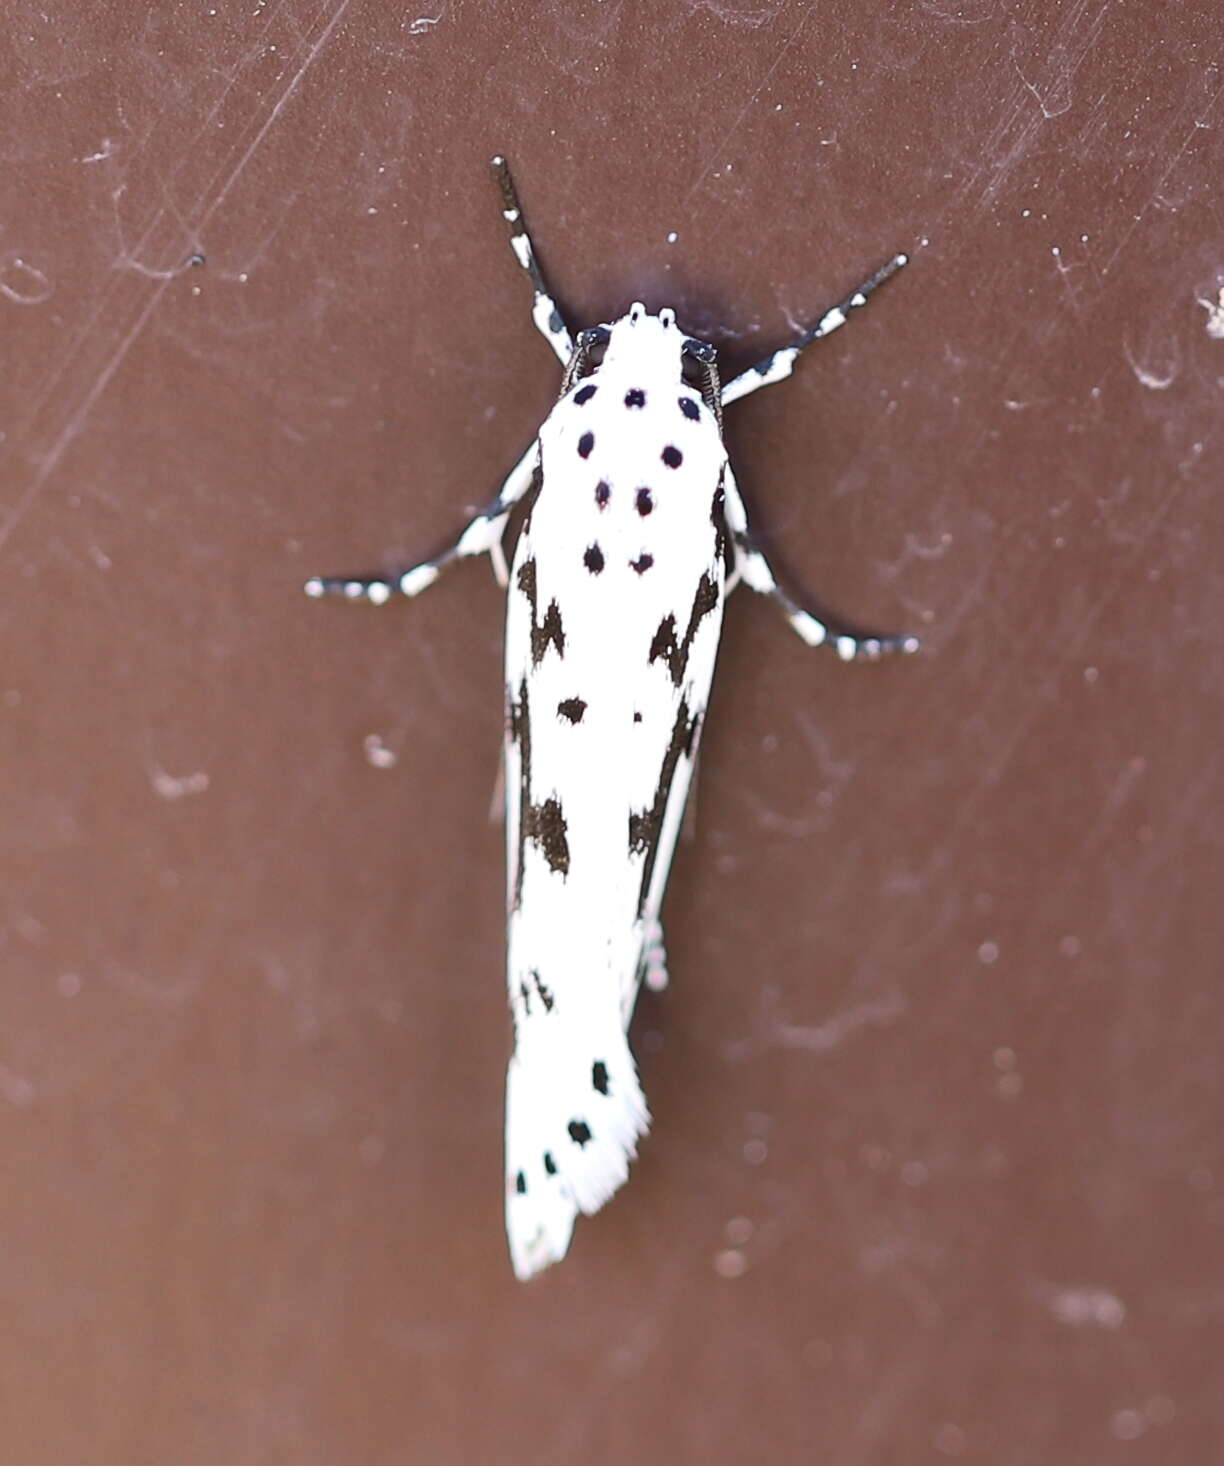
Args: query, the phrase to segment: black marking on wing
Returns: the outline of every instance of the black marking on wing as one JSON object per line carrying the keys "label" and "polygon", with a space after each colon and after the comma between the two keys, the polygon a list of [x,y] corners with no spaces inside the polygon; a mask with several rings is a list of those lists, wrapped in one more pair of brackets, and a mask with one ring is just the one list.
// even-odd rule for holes
{"label": "black marking on wing", "polygon": [[592,1067],[592,1084],[596,1091],[602,1095],[607,1096],[609,1092],[609,1078],[607,1066],[603,1061],[595,1061]]}
{"label": "black marking on wing", "polygon": [[581,1148],[583,1148],[593,1138],[591,1129],[585,1121],[579,1120],[572,1120],[567,1127],[571,1139]]}
{"label": "black marking on wing", "polygon": [[520,567],[517,579],[518,586],[530,602],[532,622],[531,633],[531,650],[533,666],[538,666],[551,642],[555,647],[559,656],[564,657],[565,645],[565,636],[557,600],[551,600],[542,624],[538,620],[538,596],[536,562],[531,558]]}
{"label": "black marking on wing", "polygon": [[543,481],[543,472],[542,465],[538,460],[533,471],[533,476],[531,484],[523,500],[525,508],[520,534],[524,534],[529,531],[534,510]]}
{"label": "black marking on wing", "polygon": [[526,1194],[527,1188],[525,1173],[520,1169],[516,1174],[515,1183],[515,1189],[517,1194],[522,1195]]}
{"label": "black marking on wing", "polygon": [[635,502],[635,507],[639,515],[644,517],[650,514],[654,507],[652,492],[650,488],[643,486],[636,489]]}
{"label": "black marking on wing", "polygon": [[642,389],[632,388],[626,394],[624,400],[625,406],[629,408],[640,408],[644,407],[646,399],[645,393]]}
{"label": "black marking on wing", "polygon": [[564,875],[568,873],[570,858],[567,837],[567,825],[561,804],[554,796],[540,804],[527,806],[524,810],[522,819],[524,838],[533,840],[541,849],[551,870],[560,872]]}
{"label": "black marking on wing", "polygon": [[693,399],[686,397],[680,397],[679,404],[682,413],[691,420],[698,420],[700,417],[700,411],[696,403]]}
{"label": "black marking on wing", "polygon": [[683,680],[693,640],[703,618],[717,607],[719,599],[718,585],[707,572],[702,574],[690,613],[688,625],[682,640],[677,643],[675,616],[670,614],[661,622],[655,633],[650,647],[648,661],[652,664],[660,658],[666,659],[674,685],[679,687]]}
{"label": "black marking on wing", "polygon": [[557,1167],[554,1157],[550,1151],[543,1152],[543,1163],[546,1173],[550,1176],[555,1176],[557,1173]]}
{"label": "black marking on wing", "polygon": [[561,701],[558,705],[558,714],[566,719],[572,724],[578,724],[582,719],[588,704],[581,698],[574,697]]}
{"label": "black marking on wing", "polygon": [[605,559],[602,551],[598,543],[593,543],[584,553],[583,562],[588,571],[595,576],[601,573],[605,564]]}
{"label": "black marking on wing", "polygon": [[677,766],[682,756],[688,757],[695,744],[700,712],[691,718],[687,699],[681,698],[671,738],[660,771],[659,780],[651,806],[646,810],[631,813],[629,817],[629,850],[631,854],[645,854],[637,913],[642,914],[650,889],[662,826]]}
{"label": "black marking on wing", "polygon": [[595,500],[598,508],[602,510],[606,507],[610,497],[610,487],[606,481],[602,480],[596,485],[595,494]]}
{"label": "black marking on wing", "polygon": [[716,532],[715,551],[717,560],[724,560],[726,556],[727,542],[727,530],[725,518],[725,491],[724,486],[725,468],[720,474],[710,511],[710,518]]}
{"label": "black marking on wing", "polygon": [[670,444],[662,449],[661,458],[664,464],[670,468],[675,469],[680,467],[683,461],[683,455],[680,449]]}
{"label": "black marking on wing", "polygon": [[654,563],[653,556],[647,552],[642,552],[636,560],[630,562],[630,566],[639,576],[645,573]]}
{"label": "black marking on wing", "polygon": [[573,400],[574,404],[579,405],[583,405],[593,397],[598,389],[595,384],[587,384],[579,389],[574,395]]}
{"label": "black marking on wing", "polygon": [[[532,800],[532,756],[530,709],[526,679],[521,679],[517,703],[508,691],[509,736],[519,747],[520,784],[518,848],[513,908],[517,909],[521,900],[526,844],[529,839],[540,847],[551,870],[560,872],[563,877],[568,873],[570,860],[566,822],[561,804],[555,797],[538,804]],[[547,1009],[550,1005],[551,993],[545,999],[545,991],[537,980],[537,989]],[[524,993],[525,1007],[528,1000]]]}
{"label": "black marking on wing", "polygon": [[546,1012],[551,1012],[555,1004],[555,999],[552,992],[544,983],[538,970],[532,968],[530,974],[534,982],[535,987]]}
{"label": "black marking on wing", "polygon": [[588,458],[593,449],[595,440],[593,432],[587,431],[580,437],[577,448],[579,456],[584,459]]}

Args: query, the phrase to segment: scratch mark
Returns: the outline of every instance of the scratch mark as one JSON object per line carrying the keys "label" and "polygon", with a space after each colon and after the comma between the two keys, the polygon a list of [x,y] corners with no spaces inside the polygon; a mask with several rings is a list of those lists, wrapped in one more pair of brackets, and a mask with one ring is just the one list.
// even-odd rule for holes
{"label": "scratch mark", "polygon": [[1124,339],[1123,350],[1129,364],[1137,380],[1145,387],[1157,391],[1167,390],[1177,378],[1180,373],[1180,358],[1175,346],[1173,360],[1169,363],[1163,375],[1140,364],[1135,358],[1128,342]]}
{"label": "scratch mark", "polygon": [[1137,227],[1142,221],[1148,210],[1161,196],[1167,182],[1185,154],[1198,132],[1209,129],[1210,125],[1205,119],[1211,114],[1224,90],[1223,82],[1213,94],[1204,110],[1202,119],[1195,119],[1180,146],[1159,178],[1142,208],[1136,213],[1100,272],[1102,276],[1106,275],[1128,244]]}
{"label": "scratch mark", "polygon": [[788,39],[783,43],[765,74],[729,127],[710,154],[706,163],[685,196],[684,203],[689,201],[708,177],[729,140],[738,129],[785,56],[799,38],[815,8],[811,3],[805,10],[798,24]]}
{"label": "scratch mark", "polygon": [[941,20],[958,25],[978,25],[996,18],[996,9],[992,6],[987,6],[981,15],[965,15],[961,6],[954,12],[941,8],[930,0],[919,0],[919,8]]}
{"label": "scratch mark", "polygon": [[[4,549],[16,528],[31,508],[67,450],[84,427],[92,411],[141,333],[169,284],[169,279],[158,279],[131,327],[104,361],[77,406],[70,413],[25,489],[0,521],[0,552]],[[315,60],[327,44],[352,1],[342,0],[307,51],[302,61],[253,138],[199,218],[193,233],[201,238],[208,223],[223,203]],[[104,294],[86,326],[77,335],[72,348],[58,372],[54,372],[30,412],[35,413],[52,390],[81,342],[88,339],[92,328],[104,310],[107,298]],[[156,213],[137,247],[143,247],[167,212],[165,206]],[[238,78],[235,73],[208,117],[213,119]]]}
{"label": "scratch mark", "polygon": [[[755,1036],[734,1041],[726,1045],[724,1051],[729,1061],[741,1061],[767,1048],[823,1054],[835,1050],[866,1028],[892,1026],[909,1012],[909,1003],[902,992],[894,990],[834,1014],[823,1023],[812,1025],[800,1025],[777,1020],[773,1012],[766,1013],[763,1031]],[[770,1009],[776,1009],[776,995],[767,991],[764,998]]]}
{"label": "scratch mark", "polygon": [[116,147],[111,138],[103,138],[99,151],[82,157],[79,161],[83,164],[90,164],[108,159],[116,153]]}
{"label": "scratch mark", "polygon": [[43,272],[23,259],[17,252],[10,251],[0,257],[0,293],[13,302],[20,305],[35,305],[43,303],[54,293],[54,288]]}
{"label": "scratch mark", "polygon": [[341,0],[331,18],[320,33],[316,41],[308,49],[302,63],[270,111],[268,116],[203,217],[199,231],[202,235],[203,227],[221,205],[269,131],[300,84],[307,71],[324,48],[349,6],[352,0]]}
{"label": "scratch mark", "polygon": [[1079,266],[1065,262],[1061,249],[1058,245],[1051,247],[1051,253],[1060,277],[1060,282],[1066,295],[1068,308],[1072,314],[1078,317],[1082,315],[1079,298],[1071,284],[1070,275]]}
{"label": "scratch mark", "polygon": [[778,12],[778,7],[767,7],[757,10],[736,11],[713,0],[689,0],[691,12],[706,11],[725,24],[742,28],[756,29],[769,20],[775,17]]}

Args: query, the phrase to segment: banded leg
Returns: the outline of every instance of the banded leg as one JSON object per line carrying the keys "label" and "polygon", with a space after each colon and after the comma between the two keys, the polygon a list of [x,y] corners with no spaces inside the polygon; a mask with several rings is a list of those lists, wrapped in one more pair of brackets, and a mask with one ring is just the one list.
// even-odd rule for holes
{"label": "banded leg", "polygon": [[503,587],[508,584],[508,574],[502,542],[510,512],[536,481],[539,458],[538,442],[534,442],[508,475],[497,498],[473,518],[454,544],[435,558],[388,577],[315,577],[306,582],[304,590],[310,597],[341,596],[353,600],[365,600],[378,605],[384,604],[395,595],[415,596],[432,584],[444,568],[457,559],[488,553],[492,559],[496,578]]}
{"label": "banded leg", "polygon": [[851,311],[864,306],[875,290],[900,270],[908,261],[908,255],[898,254],[843,300],[824,314],[816,325],[805,331],[788,346],[778,349],[732,380],[723,388],[722,401],[724,406],[745,396],[761,387],[782,380],[789,376],[799,355],[810,345],[843,325]]}
{"label": "banded leg", "polygon": [[821,620],[798,605],[778,584],[766,557],[754,543],[749,532],[745,508],[729,465],[724,472],[724,513],[733,548],[734,558],[729,587],[742,581],[752,589],[774,601],[798,635],[811,647],[829,642],[843,661],[862,659],[874,660],[885,654],[917,652],[920,644],[915,636],[859,637],[843,627]]}
{"label": "banded leg", "polygon": [[510,243],[518,262],[530,278],[534,292],[533,321],[563,365],[569,362],[574,350],[573,340],[559,309],[549,291],[536,257],[532,243],[525,227],[521,208],[507,162],[500,154],[490,161],[502,197],[503,215],[510,228]]}

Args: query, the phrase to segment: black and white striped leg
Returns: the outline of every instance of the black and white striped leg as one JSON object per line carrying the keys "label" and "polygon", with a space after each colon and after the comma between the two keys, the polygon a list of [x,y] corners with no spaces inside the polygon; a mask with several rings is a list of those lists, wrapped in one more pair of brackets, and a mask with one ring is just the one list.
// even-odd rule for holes
{"label": "black and white striped leg", "polygon": [[547,286],[535,255],[533,246],[524,224],[522,211],[507,162],[501,155],[492,158],[491,163],[502,199],[503,215],[510,229],[510,242],[516,258],[531,280],[534,292],[533,318],[537,328],[549,343],[563,365],[568,362],[574,352],[574,343],[562,315]]}
{"label": "black and white striped leg", "polygon": [[765,556],[753,542],[748,528],[746,512],[733,475],[728,466],[724,475],[724,513],[733,548],[734,560],[728,585],[738,584],[741,580],[752,589],[774,601],[798,635],[811,647],[829,643],[843,661],[863,659],[874,660],[886,654],[917,652],[920,643],[916,637],[900,635],[875,637],[860,636],[804,610],[780,587]]}
{"label": "black and white striped leg", "polygon": [[305,593],[312,597],[336,596],[382,605],[396,595],[415,596],[432,584],[446,566],[456,560],[486,553],[490,555],[498,582],[504,587],[508,582],[508,571],[502,542],[510,512],[536,481],[539,459],[539,444],[534,442],[506,478],[499,496],[472,519],[454,545],[435,558],[389,576],[377,577],[316,577],[305,582]]}
{"label": "black and white striped leg", "polygon": [[805,331],[788,346],[778,349],[732,380],[723,388],[722,401],[724,406],[745,396],[761,387],[782,380],[790,375],[797,358],[807,347],[844,324],[850,312],[865,305],[875,290],[900,270],[908,261],[908,255],[898,254],[838,304],[826,312],[814,326]]}

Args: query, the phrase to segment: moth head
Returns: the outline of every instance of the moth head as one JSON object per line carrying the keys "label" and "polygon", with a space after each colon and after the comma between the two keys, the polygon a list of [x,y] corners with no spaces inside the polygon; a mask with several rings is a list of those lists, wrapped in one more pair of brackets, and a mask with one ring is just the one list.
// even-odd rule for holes
{"label": "moth head", "polygon": [[604,362],[627,366],[650,375],[673,372],[676,379],[681,379],[692,346],[710,354],[700,360],[712,359],[713,348],[687,337],[677,325],[674,309],[664,307],[656,314],[648,311],[641,302],[634,302],[624,316],[607,327],[597,328],[605,345]]}

